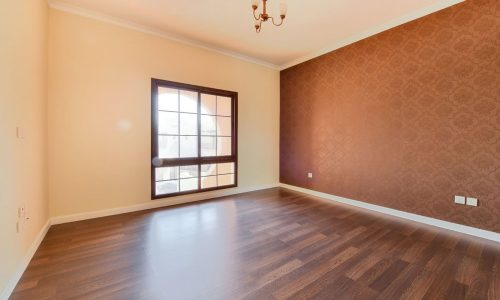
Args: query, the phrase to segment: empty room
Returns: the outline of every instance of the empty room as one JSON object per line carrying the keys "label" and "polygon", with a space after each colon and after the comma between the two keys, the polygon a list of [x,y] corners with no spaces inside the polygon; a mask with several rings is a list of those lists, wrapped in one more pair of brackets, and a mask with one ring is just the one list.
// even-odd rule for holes
{"label": "empty room", "polygon": [[157,300],[240,299],[449,299],[500,300],[500,0],[180,0],[0,0],[0,300],[83,299]]}

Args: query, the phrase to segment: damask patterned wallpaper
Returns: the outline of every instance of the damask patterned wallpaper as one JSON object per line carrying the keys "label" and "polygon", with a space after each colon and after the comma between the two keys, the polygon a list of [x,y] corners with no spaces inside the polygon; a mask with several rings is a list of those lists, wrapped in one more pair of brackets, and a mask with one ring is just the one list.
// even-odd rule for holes
{"label": "damask patterned wallpaper", "polygon": [[[469,0],[452,7],[395,28],[288,69],[281,72],[281,103],[280,176],[281,182],[435,218],[500,232],[500,0]],[[474,207],[453,204],[453,194],[479,197],[480,206]],[[307,172],[314,172],[314,178],[307,179]]]}

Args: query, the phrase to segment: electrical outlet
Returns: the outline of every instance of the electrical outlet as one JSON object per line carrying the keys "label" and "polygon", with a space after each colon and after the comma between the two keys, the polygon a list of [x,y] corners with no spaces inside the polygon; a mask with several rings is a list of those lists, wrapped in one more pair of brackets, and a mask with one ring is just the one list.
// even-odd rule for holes
{"label": "electrical outlet", "polygon": [[476,198],[471,197],[467,197],[466,202],[467,205],[472,206],[478,206],[478,199]]}
{"label": "electrical outlet", "polygon": [[454,200],[455,204],[458,204],[465,205],[466,201],[466,198],[463,196],[454,196]]}
{"label": "electrical outlet", "polygon": [[308,178],[313,178],[313,173],[310,172],[307,174]]}
{"label": "electrical outlet", "polygon": [[24,137],[24,129],[21,127],[16,127],[16,137],[19,139],[23,139]]}
{"label": "electrical outlet", "polygon": [[24,205],[18,208],[18,219],[22,220],[25,219],[26,215],[26,210]]}
{"label": "electrical outlet", "polygon": [[16,222],[16,227],[17,233],[20,233],[24,231],[25,225],[26,225],[25,220],[21,219]]}
{"label": "electrical outlet", "polygon": [[19,233],[23,232],[25,227],[26,227],[28,218],[26,212],[26,208],[23,203],[23,205],[17,208],[17,215],[18,219],[16,223],[16,229],[17,233]]}

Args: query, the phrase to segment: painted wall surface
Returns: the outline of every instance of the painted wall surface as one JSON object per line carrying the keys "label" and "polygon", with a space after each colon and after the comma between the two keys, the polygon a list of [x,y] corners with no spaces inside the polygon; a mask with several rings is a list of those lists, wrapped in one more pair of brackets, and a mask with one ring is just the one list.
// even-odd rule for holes
{"label": "painted wall surface", "polygon": [[[47,55],[47,31],[48,10],[46,1],[40,0],[28,1],[0,1],[0,8],[0,82],[0,293],[4,288],[48,219],[48,208],[46,182],[47,173],[46,162],[46,145]],[[26,206],[28,219],[22,229],[18,234],[16,228],[18,217],[18,207]],[[16,127],[23,127],[24,139],[16,139]]]}
{"label": "painted wall surface", "polygon": [[150,202],[151,84],[151,78],[156,78],[234,91],[239,93],[239,122],[238,127],[239,187],[249,187],[277,183],[279,179],[279,77],[278,71],[205,50],[177,43],[155,36],[68,13],[51,9],[49,27],[49,192],[51,217],[126,206]]}
{"label": "painted wall surface", "polygon": [[[494,0],[470,0],[463,3],[387,31],[281,72],[281,90],[280,181],[284,183],[475,227],[500,232],[500,33],[500,4]],[[453,195],[479,197],[480,207],[461,206],[453,203]],[[313,172],[313,179],[307,179],[307,172]]]}

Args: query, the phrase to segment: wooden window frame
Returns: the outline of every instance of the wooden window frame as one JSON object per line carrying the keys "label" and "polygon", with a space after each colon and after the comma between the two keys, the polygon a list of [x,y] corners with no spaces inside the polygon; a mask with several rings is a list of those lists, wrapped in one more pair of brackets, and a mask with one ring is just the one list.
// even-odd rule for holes
{"label": "wooden window frame", "polygon": [[[236,92],[194,85],[152,78],[151,81],[151,118],[152,122],[151,131],[151,196],[152,200],[205,192],[224,189],[238,187],[238,149],[237,145],[238,135],[237,127],[238,121],[238,93]],[[183,158],[161,159],[162,163],[160,167],[168,167],[192,165],[198,165],[198,189],[187,191],[180,191],[175,193],[156,195],[156,171],[157,166],[153,165],[153,159],[158,158],[158,87],[170,88],[198,92],[198,110],[197,114],[198,118],[198,157],[192,158]],[[201,157],[201,124],[200,120],[201,116],[201,93],[231,98],[232,105],[231,128],[232,133],[231,137],[232,155],[228,156],[223,156]],[[201,165],[207,164],[230,163],[234,161],[234,184],[230,185],[201,189]]]}

